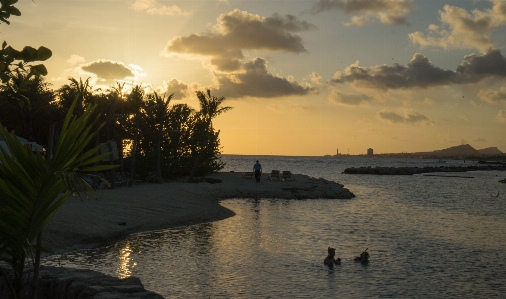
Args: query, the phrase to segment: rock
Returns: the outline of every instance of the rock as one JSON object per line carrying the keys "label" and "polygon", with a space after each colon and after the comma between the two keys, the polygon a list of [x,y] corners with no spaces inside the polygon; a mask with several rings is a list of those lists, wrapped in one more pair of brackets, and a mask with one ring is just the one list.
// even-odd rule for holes
{"label": "rock", "polygon": [[[145,290],[140,280],[136,277],[130,277],[121,279],[100,273],[96,271],[59,267],[41,266],[39,277],[38,292],[38,298],[71,299],[120,299],[124,298],[135,299],[163,299],[164,297],[153,292]],[[0,298],[9,298],[10,294],[3,278],[0,282]],[[33,277],[33,271],[25,271],[25,278]],[[27,283],[27,290],[32,285]]]}

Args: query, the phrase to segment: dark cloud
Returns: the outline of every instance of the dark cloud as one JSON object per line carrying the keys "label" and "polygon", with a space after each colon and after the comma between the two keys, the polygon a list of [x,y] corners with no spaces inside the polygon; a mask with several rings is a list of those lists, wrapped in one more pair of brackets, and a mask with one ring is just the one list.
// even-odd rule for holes
{"label": "dark cloud", "polygon": [[377,118],[381,120],[389,122],[395,124],[409,124],[422,123],[428,125],[432,125],[433,121],[428,117],[418,112],[410,112],[402,114],[397,113],[392,111],[381,111],[377,113]]}
{"label": "dark cloud", "polygon": [[306,53],[301,37],[293,32],[309,30],[315,28],[315,26],[292,15],[282,17],[277,14],[266,18],[243,11],[234,10],[226,14],[222,14],[218,19],[218,23],[212,31],[202,34],[192,34],[188,36],[178,36],[169,41],[164,50],[165,55],[176,54],[181,54],[211,57],[211,63],[221,71],[231,71],[238,70],[239,65],[238,60],[243,58],[243,50],[259,50],[279,52]]}
{"label": "dark cloud", "polygon": [[352,106],[357,106],[368,103],[374,100],[373,98],[367,95],[363,94],[353,94],[341,93],[341,92],[337,90],[333,90],[329,98],[332,102],[343,105]]}
{"label": "dark cloud", "polygon": [[272,17],[265,18],[265,22],[269,27],[274,28],[281,28],[288,31],[293,32],[307,31],[309,30],[316,29],[316,26],[304,20],[300,20],[295,16],[288,14],[284,17],[283,17],[276,13],[274,13]]}
{"label": "dark cloud", "polygon": [[495,77],[503,78],[506,77],[506,59],[498,49],[493,49],[482,55],[469,55],[464,57],[464,61],[458,66],[456,71],[448,70],[444,70],[435,66],[428,58],[421,54],[415,54],[410,62],[405,67],[396,63],[392,67],[387,65],[368,67],[361,67],[356,64],[350,65],[342,72],[337,72],[331,80],[331,83],[338,83],[353,82],[356,86],[361,87],[385,90],[390,89],[417,88],[425,88],[455,84],[476,83],[486,78]]}
{"label": "dark cloud", "polygon": [[176,100],[181,99],[185,97],[189,90],[189,86],[186,84],[182,82],[175,79],[173,79],[168,82],[166,82],[166,92],[169,94],[173,94],[173,99]]}
{"label": "dark cloud", "polygon": [[130,67],[124,65],[123,63],[119,62],[104,60],[97,60],[81,66],[82,70],[96,75],[98,79],[107,80],[118,80],[123,79],[127,77],[134,77],[135,75],[133,71]]}
{"label": "dark cloud", "polygon": [[457,83],[471,83],[478,82],[488,77],[506,77],[506,57],[504,57],[499,49],[493,49],[482,55],[476,55],[474,54],[465,56],[464,60],[458,67],[456,72],[457,74]]}
{"label": "dark cloud", "polygon": [[[382,23],[391,25],[398,24],[407,24],[406,19],[406,15],[410,13],[413,9],[413,0],[320,0],[315,4],[314,4],[310,11],[313,13],[318,13],[330,10],[341,10],[351,14],[358,14],[370,16],[380,19]],[[347,24],[351,25],[360,25],[356,20]],[[361,24],[365,23],[364,22],[363,18],[361,18]]]}
{"label": "dark cloud", "polygon": [[316,93],[317,89],[309,85],[303,85],[297,82],[288,80],[285,78],[275,76],[269,72],[266,67],[266,61],[261,58],[255,58],[245,63],[242,67],[243,71],[231,74],[218,74],[217,77],[220,85],[218,91],[221,94],[227,95],[227,98],[253,97],[264,98],[269,98],[294,95],[303,95],[311,93]]}

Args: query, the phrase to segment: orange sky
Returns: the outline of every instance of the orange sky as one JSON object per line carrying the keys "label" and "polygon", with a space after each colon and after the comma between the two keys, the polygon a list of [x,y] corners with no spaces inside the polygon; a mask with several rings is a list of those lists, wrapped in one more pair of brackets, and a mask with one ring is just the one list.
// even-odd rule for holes
{"label": "orange sky", "polygon": [[37,0],[17,3],[23,16],[11,18],[11,25],[2,24],[0,34],[13,48],[46,46],[53,51],[53,57],[44,63],[48,69],[47,81],[56,88],[68,82],[68,77],[91,77],[95,86],[113,86],[115,82],[142,83],[160,92],[174,93],[178,103],[184,102],[197,107],[196,90],[211,89],[213,94],[227,99],[226,104],[235,108],[214,120],[215,127],[221,130],[221,142],[225,154],[322,155],[336,153],[365,154],[369,146],[378,153],[428,151],[468,143],[477,149],[494,146],[506,152],[506,17],[506,0],[452,1],[369,0],[260,1],[235,1],[231,0],[185,1],[140,0],[66,1]]}

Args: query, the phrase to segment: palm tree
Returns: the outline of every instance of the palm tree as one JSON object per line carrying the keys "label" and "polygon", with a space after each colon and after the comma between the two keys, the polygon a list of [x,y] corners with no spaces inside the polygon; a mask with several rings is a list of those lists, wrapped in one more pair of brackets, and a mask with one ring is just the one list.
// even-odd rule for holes
{"label": "palm tree", "polygon": [[160,96],[155,92],[148,96],[148,100],[145,105],[145,116],[149,124],[154,127],[156,134],[156,148],[157,170],[157,175],[158,183],[162,183],[163,181],[161,169],[161,160],[162,138],[163,133],[167,123],[169,112],[169,104],[174,94],[170,94],[168,97]]}
{"label": "palm tree", "polygon": [[143,109],[144,105],[144,91],[140,85],[135,85],[130,93],[126,99],[127,108],[130,114],[133,114],[132,122],[133,128],[133,138],[131,152],[131,159],[129,179],[129,186],[132,186],[134,181],[135,169],[136,158],[139,146],[139,124]]}
{"label": "palm tree", "polygon": [[[97,131],[92,129],[98,118],[93,114],[97,106],[88,106],[78,118],[72,118],[77,99],[71,106],[64,120],[56,147],[51,159],[47,159],[38,151],[34,152],[29,148],[22,145],[13,134],[9,134],[5,128],[0,125],[0,134],[7,143],[11,154],[0,147],[0,261],[9,264],[13,271],[14,277],[13,282],[0,265],[0,273],[9,285],[13,298],[22,298],[23,280],[23,272],[26,260],[31,256],[34,250],[38,254],[41,249],[39,245],[34,245],[33,242],[68,198],[75,192],[79,193],[86,190],[96,199],[96,194],[92,188],[83,180],[83,176],[91,172],[106,170],[114,166],[107,165],[99,166],[94,166],[95,161],[101,161],[108,153],[96,156],[95,154],[103,145],[86,150]],[[38,264],[36,260],[33,268],[38,269]],[[36,295],[36,286],[31,292]],[[38,283],[34,278],[34,284]]]}
{"label": "palm tree", "polygon": [[[50,84],[44,81],[43,77],[38,76],[34,76],[30,78],[21,78],[23,86],[21,89],[19,84],[13,80],[7,84],[0,84],[0,99],[3,99],[5,104],[0,108],[0,117],[3,126],[10,130],[14,130],[18,136],[22,137],[30,141],[34,141],[40,144],[45,144],[48,139],[48,132],[50,124],[62,119],[64,115],[62,115],[55,102],[54,93],[50,88]],[[25,74],[20,73],[15,76],[24,77]]]}
{"label": "palm tree", "polygon": [[92,88],[89,84],[90,77],[83,82],[80,77],[78,82],[75,78],[70,77],[69,79],[70,83],[62,86],[57,92],[59,97],[60,106],[67,109],[71,106],[76,98],[77,96],[77,103],[75,107],[75,111],[76,115],[81,115],[86,104],[90,103],[93,94],[92,92]]}
{"label": "palm tree", "polygon": [[198,166],[199,161],[204,153],[207,149],[212,138],[214,130],[212,124],[212,119],[223,113],[233,109],[233,107],[221,107],[225,100],[224,96],[219,98],[211,94],[210,90],[207,90],[207,94],[201,91],[196,92],[199,102],[200,106],[200,110],[199,112],[201,125],[205,127],[202,129],[204,130],[203,135],[201,142],[200,150],[195,158],[193,166],[191,170],[190,177],[190,181],[193,180],[194,175],[196,170]]}
{"label": "palm tree", "polygon": [[[123,171],[124,167],[123,162],[123,142],[124,130],[127,116],[126,109],[127,111],[126,96],[124,91],[125,87],[125,83],[116,82],[116,86],[113,86],[109,91],[109,99],[113,102],[114,112],[114,117],[112,120],[112,122],[118,125],[115,132],[116,137],[113,139],[117,140],[118,157],[120,166],[120,170]],[[112,151],[112,148],[108,149]]]}

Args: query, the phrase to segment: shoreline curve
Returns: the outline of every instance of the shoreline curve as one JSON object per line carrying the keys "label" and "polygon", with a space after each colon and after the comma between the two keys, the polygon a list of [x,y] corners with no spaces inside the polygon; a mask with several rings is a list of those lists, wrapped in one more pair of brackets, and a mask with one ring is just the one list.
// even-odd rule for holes
{"label": "shoreline curve", "polygon": [[321,199],[350,199],[356,196],[339,183],[315,178],[300,174],[293,174],[294,180],[285,181],[279,180],[267,180],[267,174],[263,174],[260,184],[251,178],[245,179],[240,172],[219,172],[206,176],[207,182],[189,183],[187,179],[160,184],[144,183],[130,187],[121,187],[113,189],[97,190],[98,200],[70,197],[59,210],[43,232],[43,247],[55,253],[59,253],[97,246],[102,243],[121,239],[131,234],[136,233],[190,225],[221,220],[235,215],[234,212],[220,205],[219,200],[237,198]]}

